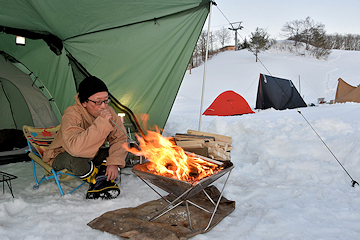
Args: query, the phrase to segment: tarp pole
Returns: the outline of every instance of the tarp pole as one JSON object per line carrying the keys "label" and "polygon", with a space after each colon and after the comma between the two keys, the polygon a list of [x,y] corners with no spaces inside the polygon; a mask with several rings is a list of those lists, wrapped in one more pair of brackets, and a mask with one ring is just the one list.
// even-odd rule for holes
{"label": "tarp pole", "polygon": [[206,53],[204,65],[203,82],[202,87],[201,102],[200,109],[199,124],[198,131],[201,131],[201,123],[203,108],[203,102],[204,92],[205,84],[206,72],[208,56],[209,39],[210,29],[211,12],[212,8],[212,2],[210,2],[209,16],[208,19],[208,30],[207,34],[206,49]]}

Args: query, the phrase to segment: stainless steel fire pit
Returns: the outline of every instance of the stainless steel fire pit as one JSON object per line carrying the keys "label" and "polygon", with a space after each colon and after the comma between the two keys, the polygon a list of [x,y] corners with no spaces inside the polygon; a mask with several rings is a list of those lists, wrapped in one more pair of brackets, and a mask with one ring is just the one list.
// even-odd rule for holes
{"label": "stainless steel fire pit", "polygon": [[[194,184],[189,183],[189,182],[166,177],[154,174],[146,171],[142,164],[135,165],[132,171],[163,199],[169,204],[161,210],[154,216],[150,218],[150,221],[153,221],[185,202],[186,206],[190,228],[193,232],[194,230],[191,225],[190,214],[188,204],[189,203],[198,208],[211,214],[209,222],[207,226],[203,231],[207,231],[209,227],[216,212],[223,194],[226,184],[231,172],[234,167],[231,162],[226,162],[226,163],[210,159],[199,155],[195,155],[195,156],[211,163],[217,164],[220,167],[225,167],[218,172],[212,175],[205,178]],[[207,187],[218,179],[225,175],[228,172],[226,180],[222,188],[220,196],[216,203],[204,190]],[[190,201],[189,198],[202,191],[203,191],[208,199],[214,206],[213,210],[208,210]],[[152,187],[149,183],[150,183],[160,188],[169,193],[174,195],[177,199],[170,201],[161,195],[157,190]]]}

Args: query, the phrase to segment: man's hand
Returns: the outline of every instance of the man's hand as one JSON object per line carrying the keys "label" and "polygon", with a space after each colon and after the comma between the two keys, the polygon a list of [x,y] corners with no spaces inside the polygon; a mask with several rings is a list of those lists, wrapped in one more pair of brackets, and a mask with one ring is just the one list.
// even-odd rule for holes
{"label": "man's hand", "polygon": [[110,110],[109,112],[108,108],[103,108],[105,109],[100,109],[99,112],[99,116],[100,116],[106,119],[107,120],[111,119],[112,116]]}
{"label": "man's hand", "polygon": [[111,180],[115,180],[117,177],[119,172],[118,167],[117,165],[108,165],[106,169],[105,177],[106,175],[107,177],[107,181]]}

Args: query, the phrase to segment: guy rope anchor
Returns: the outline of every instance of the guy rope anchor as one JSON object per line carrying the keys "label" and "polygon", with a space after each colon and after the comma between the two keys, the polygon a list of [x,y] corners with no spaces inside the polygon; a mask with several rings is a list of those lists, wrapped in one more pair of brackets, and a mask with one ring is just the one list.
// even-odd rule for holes
{"label": "guy rope anchor", "polygon": [[298,108],[298,112],[304,119],[312,129],[322,142],[329,151],[333,156],[339,164],[351,179],[352,187],[355,187],[355,184],[359,185],[360,184],[351,177],[351,176],[340,162],[335,155],[330,149],[320,136],[308,121],[303,115],[299,109]]}

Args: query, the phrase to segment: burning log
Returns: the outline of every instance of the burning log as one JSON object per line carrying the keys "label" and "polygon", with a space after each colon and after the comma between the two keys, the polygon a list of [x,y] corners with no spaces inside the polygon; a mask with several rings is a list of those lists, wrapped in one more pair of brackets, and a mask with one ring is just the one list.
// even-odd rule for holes
{"label": "burning log", "polygon": [[[189,178],[185,179],[179,179],[177,175],[170,172],[176,170],[175,165],[167,165],[170,171],[165,173],[160,171],[156,165],[151,161],[146,162],[141,164],[138,164],[133,167],[133,172],[141,178],[151,183],[176,196],[182,196],[182,198],[186,198],[196,194],[198,192],[212,183],[225,174],[229,172],[234,168],[233,163],[229,161],[225,162],[221,162],[207,158],[198,158],[202,161],[204,166],[212,170],[203,174],[202,169],[197,166],[190,166]],[[194,155],[190,153],[186,153],[186,154]],[[196,159],[199,156],[195,155]]]}
{"label": "burning log", "polygon": [[174,138],[168,138],[161,136],[159,132],[148,131],[146,138],[146,141],[138,136],[139,148],[130,148],[126,144],[122,145],[130,152],[136,155],[141,155],[150,161],[143,166],[147,168],[141,170],[145,172],[150,172],[154,174],[189,182],[190,183],[195,183],[221,170],[222,163],[218,164],[215,162],[206,161],[194,154],[186,153],[184,149],[174,144]]}
{"label": "burning log", "polygon": [[178,166],[177,168],[176,164],[168,163],[165,167],[167,171],[160,170],[158,166],[154,162],[150,161],[134,166],[134,170],[135,169],[139,171],[146,172],[151,174],[179,180],[188,182],[192,185],[194,185],[200,181],[205,178],[216,174],[222,170],[233,165],[218,163],[220,164],[213,163],[196,157],[194,161],[191,157],[190,159],[188,168],[189,170],[186,178],[177,176]]}

